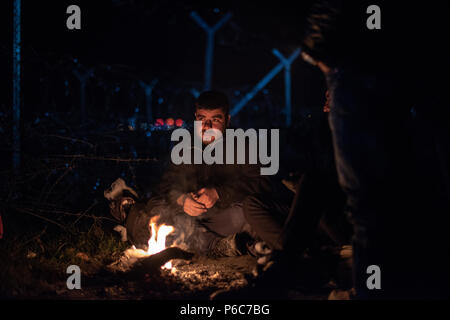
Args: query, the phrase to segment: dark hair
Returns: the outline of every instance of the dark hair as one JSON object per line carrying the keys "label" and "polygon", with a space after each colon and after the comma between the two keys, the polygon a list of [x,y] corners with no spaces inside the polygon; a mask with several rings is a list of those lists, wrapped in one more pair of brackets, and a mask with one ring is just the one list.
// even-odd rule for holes
{"label": "dark hair", "polygon": [[230,106],[229,101],[227,97],[224,93],[216,91],[206,91],[202,93],[198,97],[195,102],[196,109],[205,109],[209,110],[221,108],[224,111],[225,115],[228,115]]}
{"label": "dark hair", "polygon": [[365,26],[367,17],[366,10],[368,1],[364,0],[357,4],[351,3],[341,0],[321,0],[315,2],[310,9],[306,19],[303,34],[303,42],[302,49],[308,54],[316,60],[321,61],[331,67],[343,64],[359,64],[372,63],[380,58],[383,46],[381,44],[380,33],[368,30]]}
{"label": "dark hair", "polygon": [[311,56],[316,60],[323,61],[328,65],[334,66],[336,57],[336,46],[338,31],[337,27],[341,8],[339,1],[332,3],[325,1],[317,1],[312,7],[306,19],[304,33],[302,50]]}

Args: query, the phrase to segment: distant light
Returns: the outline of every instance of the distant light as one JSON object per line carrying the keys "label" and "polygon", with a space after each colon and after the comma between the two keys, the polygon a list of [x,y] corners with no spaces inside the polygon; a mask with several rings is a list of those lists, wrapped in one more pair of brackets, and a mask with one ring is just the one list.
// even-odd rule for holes
{"label": "distant light", "polygon": [[73,61],[75,62],[73,63],[78,63],[78,59],[76,58],[75,57]]}
{"label": "distant light", "polygon": [[136,118],[132,117],[133,118],[129,118],[128,121],[128,126],[129,130],[134,131],[136,128]]}
{"label": "distant light", "polygon": [[164,124],[164,120],[160,118],[158,118],[157,120],[156,118],[155,125],[156,126],[163,126]]}
{"label": "distant light", "polygon": [[137,108],[139,107],[135,108],[135,113],[138,113],[139,112],[139,108]]}
{"label": "distant light", "polygon": [[158,99],[158,103],[161,104],[165,101],[164,100],[162,97]]}
{"label": "distant light", "polygon": [[149,131],[147,131],[146,134],[147,137],[150,137],[151,136],[151,132]]}
{"label": "distant light", "polygon": [[178,127],[182,127],[184,123],[185,122],[181,119],[177,119],[175,122],[175,125]]}
{"label": "distant light", "polygon": [[171,126],[172,126],[176,123],[175,122],[173,118],[170,118],[166,119],[166,125]]}

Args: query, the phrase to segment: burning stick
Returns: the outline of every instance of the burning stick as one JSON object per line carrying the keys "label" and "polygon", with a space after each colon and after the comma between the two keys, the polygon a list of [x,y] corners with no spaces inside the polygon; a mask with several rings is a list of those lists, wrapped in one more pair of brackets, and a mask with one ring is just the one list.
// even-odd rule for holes
{"label": "burning stick", "polygon": [[194,254],[185,251],[179,248],[175,247],[171,247],[164,250],[158,253],[142,259],[131,268],[130,273],[138,277],[139,278],[145,275],[150,273],[155,272],[163,266],[163,267],[172,260],[174,259],[191,260],[194,256]]}

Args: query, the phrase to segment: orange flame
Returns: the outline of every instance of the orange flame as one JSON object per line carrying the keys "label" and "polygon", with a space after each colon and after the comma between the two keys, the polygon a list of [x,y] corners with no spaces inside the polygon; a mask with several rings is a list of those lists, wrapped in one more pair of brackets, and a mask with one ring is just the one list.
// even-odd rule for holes
{"label": "orange flame", "polygon": [[[174,226],[168,226],[164,224],[157,226],[157,221],[159,218],[159,216],[156,216],[151,219],[149,224],[151,228],[151,237],[148,241],[148,248],[146,251],[139,249],[135,249],[134,245],[132,250],[135,256],[141,257],[145,257],[153,255],[158,253],[166,249],[166,244],[165,246],[167,236],[174,231]],[[172,269],[172,262],[170,261],[161,267],[164,269]]]}
{"label": "orange flame", "polygon": [[[160,216],[158,216],[151,219],[150,224],[152,235],[148,242],[148,247],[147,254],[152,255],[158,253],[162,251],[166,248],[165,244],[167,235],[174,231],[174,227],[163,224],[157,228],[156,222]],[[171,269],[173,264],[169,261],[162,267],[164,268]]]}

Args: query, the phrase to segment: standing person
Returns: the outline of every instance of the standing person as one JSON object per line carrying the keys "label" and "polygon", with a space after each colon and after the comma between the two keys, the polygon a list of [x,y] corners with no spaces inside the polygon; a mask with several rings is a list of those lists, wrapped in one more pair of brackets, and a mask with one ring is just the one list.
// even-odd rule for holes
{"label": "standing person", "polygon": [[[366,9],[371,3],[350,4],[343,1],[328,2],[322,1],[314,6],[308,18],[303,45],[303,56],[305,60],[319,67],[326,77],[330,96],[330,126],[333,136],[334,152],[340,185],[347,196],[347,208],[354,226],[353,248],[354,260],[354,279],[357,297],[361,299],[394,299],[441,298],[450,296],[449,264],[443,253],[449,250],[445,236],[449,218],[448,200],[440,188],[442,176],[438,173],[439,163],[431,150],[423,149],[420,160],[416,151],[418,143],[411,138],[418,128],[412,120],[412,107],[420,108],[429,115],[436,105],[433,101],[435,88],[422,81],[422,77],[433,84],[433,78],[430,73],[419,74],[427,70],[433,70],[431,56],[440,51],[418,52],[415,46],[417,41],[427,39],[428,44],[433,43],[432,37],[439,33],[439,26],[424,30],[407,24],[401,17],[417,17],[417,13],[409,6],[399,11],[383,2],[379,5],[385,17],[382,30],[370,30],[365,27]],[[368,280],[371,275],[370,266],[378,268],[376,280]],[[432,137],[431,131],[423,131],[424,135]],[[395,24],[392,16],[394,12],[398,14]]]}

